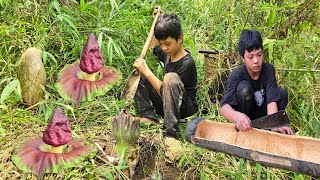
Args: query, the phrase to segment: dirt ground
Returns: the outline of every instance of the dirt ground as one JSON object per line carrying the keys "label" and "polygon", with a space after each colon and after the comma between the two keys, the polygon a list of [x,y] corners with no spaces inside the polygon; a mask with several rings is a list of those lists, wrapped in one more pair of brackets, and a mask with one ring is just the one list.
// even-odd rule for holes
{"label": "dirt ground", "polygon": [[[135,169],[135,173],[132,179],[135,180],[139,180],[146,179],[144,180],[161,179],[167,179],[171,180],[182,179],[196,179],[193,177],[194,173],[192,172],[185,173],[183,170],[178,168],[175,162],[172,162],[165,157],[165,152],[163,147],[162,142],[159,137],[160,136],[154,137],[148,136],[150,137],[146,137],[140,138],[139,143],[139,160],[137,165]],[[116,145],[114,139],[113,141],[111,136],[109,140],[105,140],[98,142],[102,147],[106,154],[113,157],[116,157],[115,149]],[[98,152],[98,156],[104,156],[102,152]]]}

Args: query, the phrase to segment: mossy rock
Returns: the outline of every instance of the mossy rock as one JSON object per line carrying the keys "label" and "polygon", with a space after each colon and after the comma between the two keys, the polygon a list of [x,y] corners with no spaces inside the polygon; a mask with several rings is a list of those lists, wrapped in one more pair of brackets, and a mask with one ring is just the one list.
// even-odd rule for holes
{"label": "mossy rock", "polygon": [[20,82],[21,87],[21,91],[24,103],[28,106],[31,106],[41,101],[44,97],[44,90],[46,83],[46,74],[45,70],[44,65],[42,62],[42,51],[36,48],[28,48],[22,55],[19,61],[18,68],[18,78]]}

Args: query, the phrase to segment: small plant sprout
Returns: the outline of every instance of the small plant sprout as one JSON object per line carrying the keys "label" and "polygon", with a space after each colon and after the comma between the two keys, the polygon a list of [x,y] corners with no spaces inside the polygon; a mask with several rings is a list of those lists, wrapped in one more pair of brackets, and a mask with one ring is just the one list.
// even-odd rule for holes
{"label": "small plant sprout", "polygon": [[93,145],[88,146],[76,140],[72,139],[71,129],[69,123],[69,121],[60,108],[56,107],[53,114],[50,122],[43,134],[43,137],[37,137],[29,139],[18,144],[17,145],[13,154],[12,159],[16,166],[21,170],[25,172],[31,172],[36,174],[42,179],[45,173],[56,173],[63,168],[68,168],[73,167],[88,157],[94,157],[96,151]]}
{"label": "small plant sprout", "polygon": [[122,77],[121,73],[115,69],[111,67],[107,67],[102,66],[102,56],[100,50],[99,45],[94,35],[90,32],[87,43],[84,49],[81,57],[80,62],[78,61],[73,64],[65,66],[59,73],[59,81],[56,85],[58,91],[61,96],[65,99],[74,101],[77,106],[83,100],[91,101],[95,96],[103,95],[104,94],[121,81]]}
{"label": "small plant sprout", "polygon": [[137,165],[139,157],[139,148],[138,141],[140,134],[140,123],[139,119],[136,119],[132,116],[125,110],[122,110],[121,112],[112,119],[112,133],[114,137],[116,140],[117,154],[119,161],[118,166],[123,166],[127,165],[129,169],[129,173],[127,168],[126,170],[125,168],[124,172],[127,176],[128,175],[131,179],[134,174],[134,170],[136,165]]}

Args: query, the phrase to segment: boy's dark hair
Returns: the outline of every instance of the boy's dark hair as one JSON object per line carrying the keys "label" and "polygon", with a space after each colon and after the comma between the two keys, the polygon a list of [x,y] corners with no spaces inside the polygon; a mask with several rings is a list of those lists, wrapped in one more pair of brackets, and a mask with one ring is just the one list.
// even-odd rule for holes
{"label": "boy's dark hair", "polygon": [[239,55],[240,53],[241,57],[244,57],[245,50],[248,50],[246,51],[250,52],[254,50],[257,50],[261,48],[263,51],[263,43],[262,38],[260,32],[257,31],[253,29],[251,30],[246,29],[242,31],[239,40],[238,45]]}
{"label": "boy's dark hair", "polygon": [[170,15],[164,14],[165,15],[160,15],[155,25],[154,29],[154,33],[157,40],[163,40],[169,37],[173,38],[177,40],[179,39],[180,35],[182,35],[182,30],[181,26],[180,21],[177,15],[175,14]]}

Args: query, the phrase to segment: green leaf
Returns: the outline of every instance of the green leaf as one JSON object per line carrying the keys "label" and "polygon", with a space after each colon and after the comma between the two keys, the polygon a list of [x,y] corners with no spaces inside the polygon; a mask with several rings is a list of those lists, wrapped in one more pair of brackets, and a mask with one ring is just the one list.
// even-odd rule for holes
{"label": "green leaf", "polygon": [[267,22],[267,26],[270,27],[274,25],[275,23],[277,13],[276,10],[272,9],[270,9],[269,12],[269,16]]}
{"label": "green leaf", "polygon": [[179,160],[178,165],[179,168],[182,168],[183,166],[183,164],[186,158],[186,156],[182,156]]}
{"label": "green leaf", "polygon": [[46,109],[45,114],[45,122],[49,122],[49,118],[50,118],[53,112],[54,108],[53,104],[50,104],[48,108]]}
{"label": "green leaf", "polygon": [[76,119],[74,111],[74,108],[69,105],[57,102],[54,103],[54,104],[64,107],[64,109],[70,110],[71,113],[74,119]]}
{"label": "green leaf", "polygon": [[7,136],[6,135],[6,129],[3,128],[1,124],[0,125],[0,135],[3,137]]}
{"label": "green leaf", "polygon": [[75,35],[79,36],[79,32],[75,25],[70,19],[68,15],[64,14],[62,15],[58,15],[57,18],[61,21],[63,22],[64,21],[68,23],[72,28],[73,30],[74,28]]}
{"label": "green leaf", "polygon": [[114,176],[113,175],[110,171],[109,169],[104,168],[100,169],[96,172],[109,180],[114,180]]}
{"label": "green leaf", "polygon": [[1,97],[0,102],[3,103],[11,94],[16,88],[19,84],[20,84],[18,80],[14,80],[10,82],[4,89],[1,94]]}
{"label": "green leaf", "polygon": [[96,29],[98,30],[96,31],[102,31],[109,32],[113,32],[115,31],[111,29],[106,27],[101,27]]}
{"label": "green leaf", "polygon": [[45,55],[46,53],[48,57],[49,56],[51,60],[52,58],[52,61],[56,64],[54,65],[58,65],[56,58],[50,53],[46,51],[45,50]]}
{"label": "green leaf", "polygon": [[84,10],[85,4],[84,0],[80,0],[80,10]]}
{"label": "green leaf", "polygon": [[98,40],[97,40],[99,45],[100,51],[102,48],[101,49],[102,46],[103,34],[101,31],[98,36]]}
{"label": "green leaf", "polygon": [[262,169],[261,165],[257,163],[256,166],[256,172],[257,180],[260,180],[261,179],[261,175]]}
{"label": "green leaf", "polygon": [[15,94],[18,95],[20,100],[22,100],[22,92],[20,82],[19,82],[17,86],[14,90]]}
{"label": "green leaf", "polygon": [[252,176],[252,172],[251,168],[250,161],[247,160],[246,163],[247,169],[246,167],[247,171],[247,178],[249,179],[253,179]]}
{"label": "green leaf", "polygon": [[59,15],[60,13],[61,15],[60,5],[56,0],[52,2],[51,5],[55,8]]}
{"label": "green leaf", "polygon": [[44,51],[42,51],[42,58],[43,64],[46,64],[47,60],[47,53]]}
{"label": "green leaf", "polygon": [[124,56],[120,47],[115,41],[112,41],[113,47],[116,52],[121,59],[124,59]]}
{"label": "green leaf", "polygon": [[238,166],[239,171],[237,173],[237,179],[243,179],[242,175],[243,175],[244,170],[243,165],[244,167],[244,159],[242,158],[240,158],[239,167]]}
{"label": "green leaf", "polygon": [[112,40],[113,42],[112,38],[109,38],[108,44],[107,47],[108,60],[108,64],[111,65],[112,65],[112,60],[113,52],[113,48],[112,43],[113,45]]}

